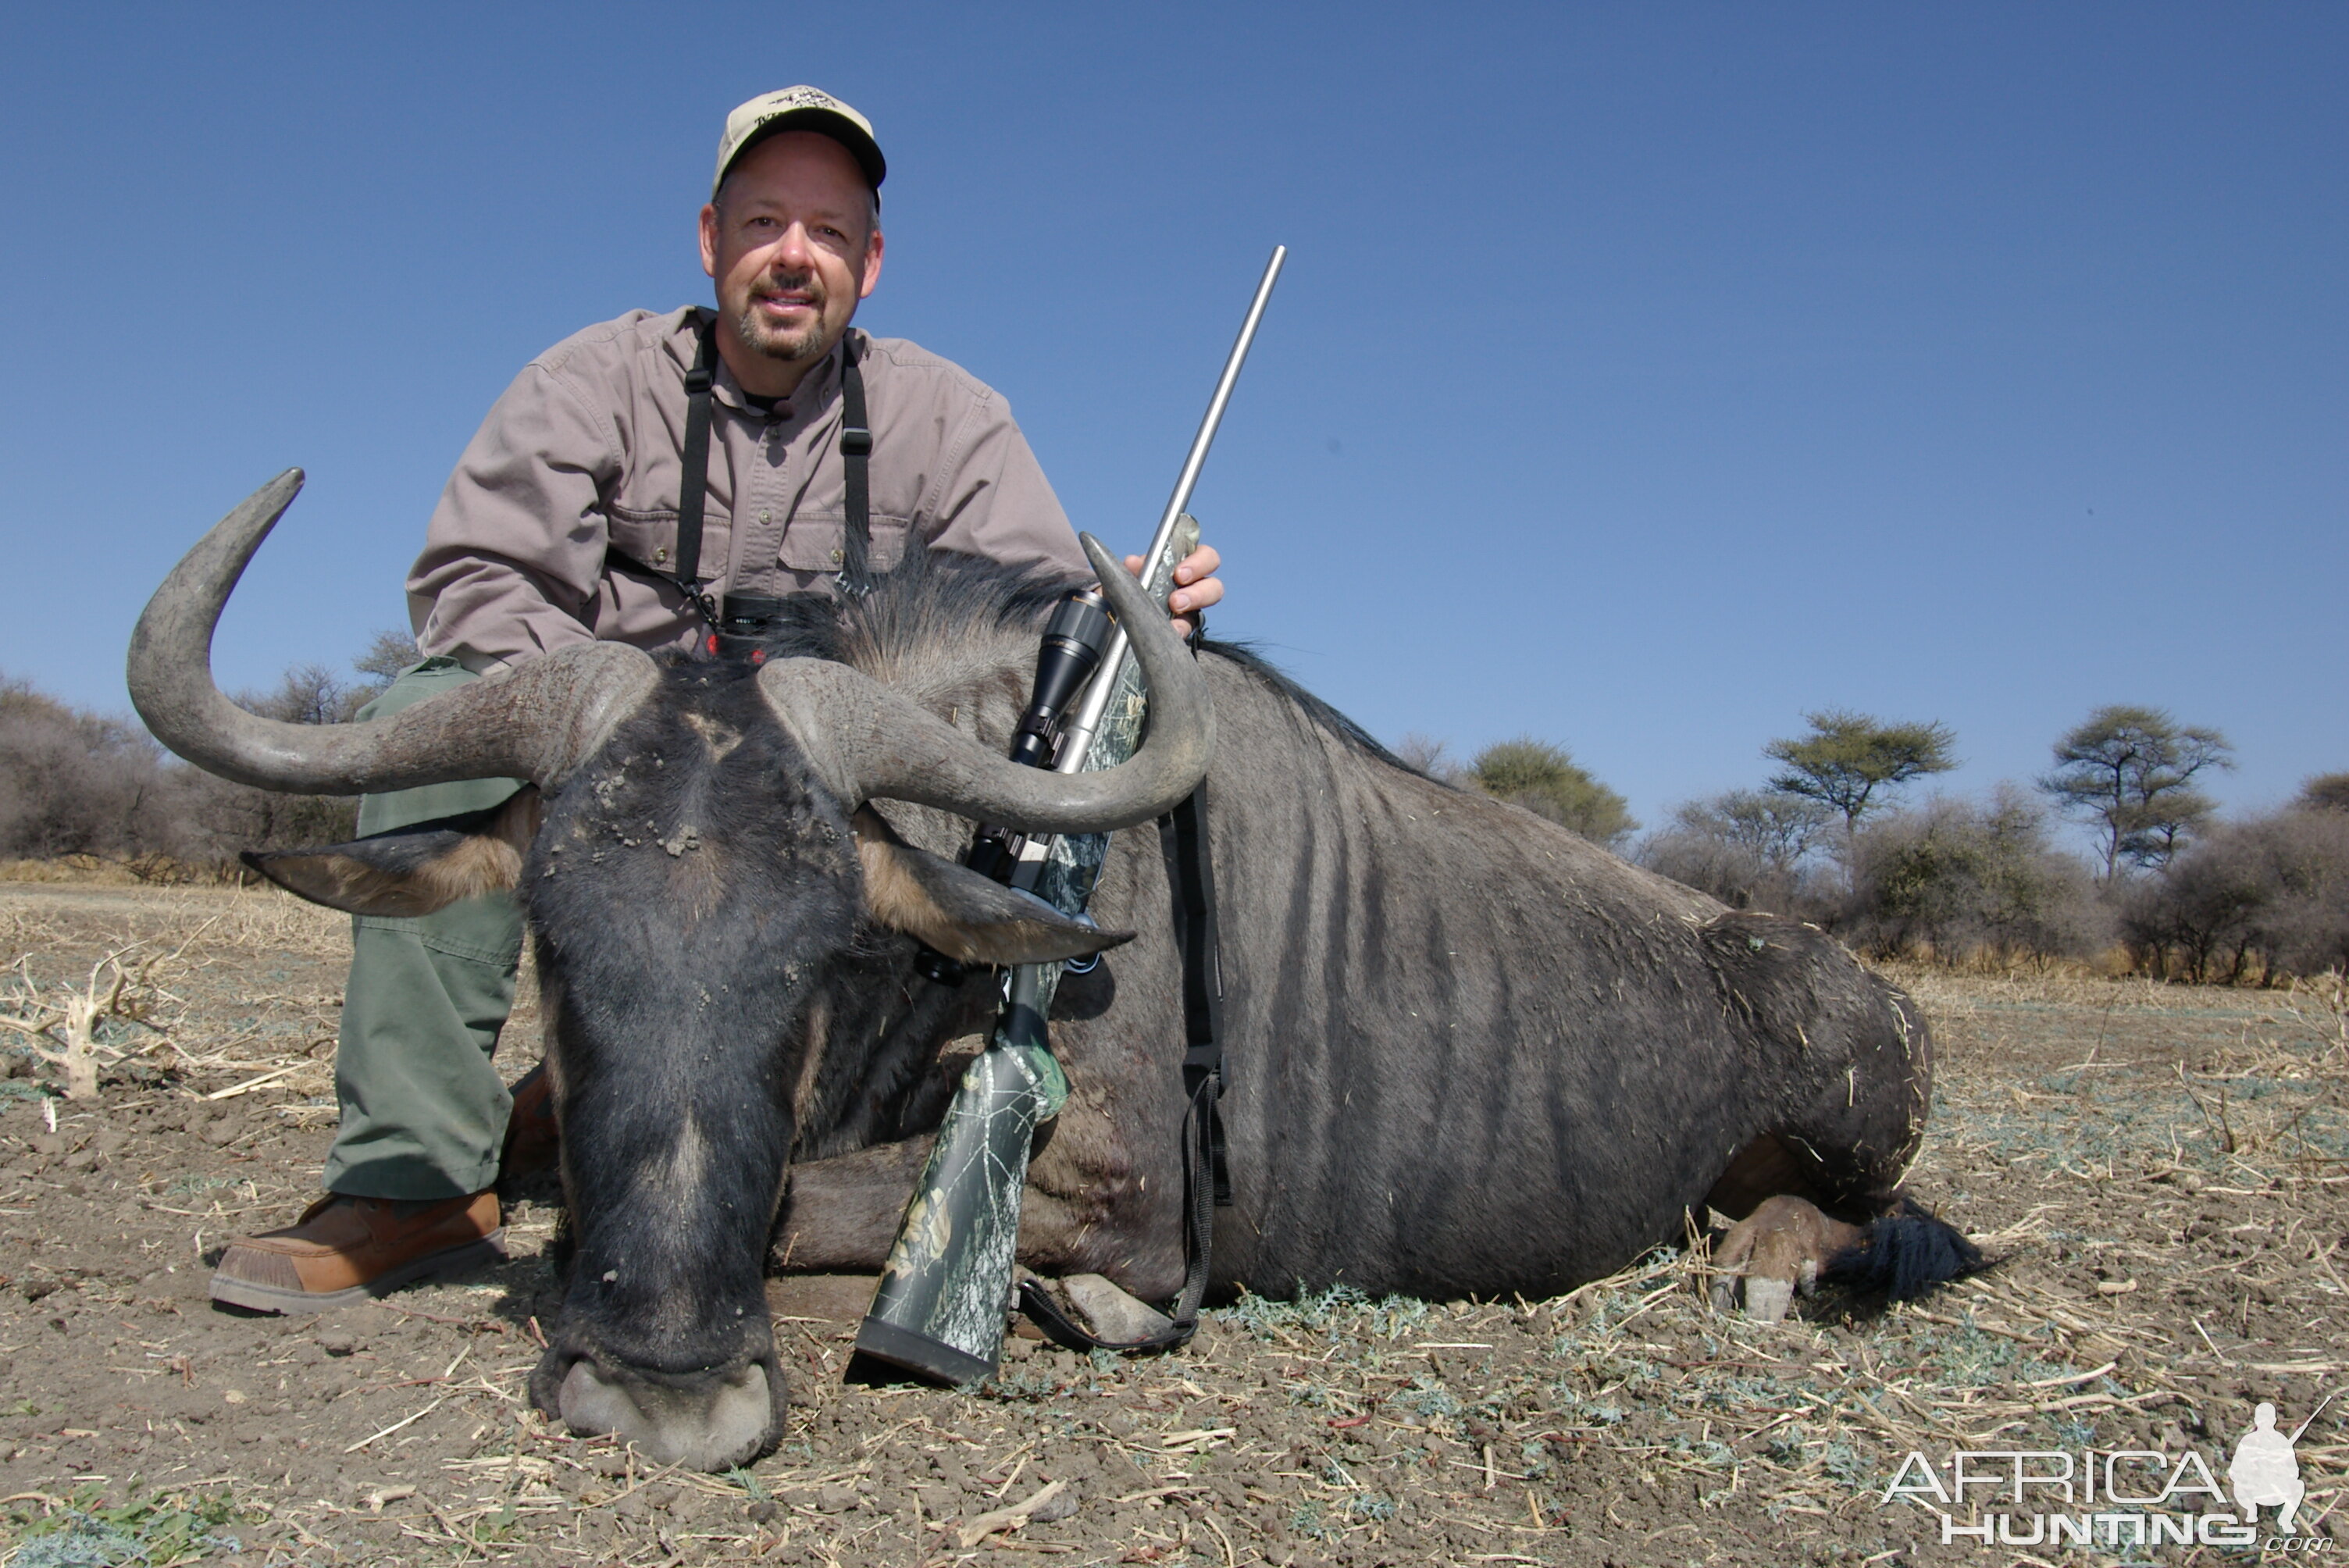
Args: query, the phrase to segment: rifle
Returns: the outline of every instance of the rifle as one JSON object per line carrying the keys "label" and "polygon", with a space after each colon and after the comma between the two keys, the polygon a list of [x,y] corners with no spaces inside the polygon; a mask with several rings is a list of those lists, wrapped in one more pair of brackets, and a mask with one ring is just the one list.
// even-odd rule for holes
{"label": "rifle", "polygon": [[[1028,1162],[1036,1128],[1058,1113],[1069,1095],[1066,1077],[1050,1048],[1046,1023],[1062,965],[1022,965],[1009,972],[989,1041],[967,1068],[906,1210],[855,1345],[858,1352],[936,1380],[962,1385],[992,1375],[999,1362]],[[1012,755],[1069,773],[1114,767],[1139,746],[1147,696],[1123,628],[1102,629],[1097,609],[1088,617],[1078,594],[1053,616],[1040,661],[1037,694],[1021,725]],[[1164,605],[1175,565],[1196,547],[1199,528],[1185,511],[1287,254],[1275,246],[1145,556],[1141,577],[1150,603]],[[1022,841],[1009,868],[1009,882],[1071,915],[1082,915],[1107,849],[1107,834],[1033,836]],[[1067,707],[1071,673],[1090,672],[1082,699]],[[995,836],[996,854],[1008,852],[1008,841]]]}

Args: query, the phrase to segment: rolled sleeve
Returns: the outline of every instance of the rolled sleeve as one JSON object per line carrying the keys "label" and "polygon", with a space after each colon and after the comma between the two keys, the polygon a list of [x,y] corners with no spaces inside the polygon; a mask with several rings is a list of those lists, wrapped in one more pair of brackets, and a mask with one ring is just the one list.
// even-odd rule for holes
{"label": "rolled sleeve", "polygon": [[419,646],[426,655],[449,655],[473,665],[525,658],[596,637],[588,619],[602,573],[607,541],[604,501],[623,462],[616,431],[555,375],[534,363],[498,399],[453,471],[428,526],[427,543],[406,584]]}

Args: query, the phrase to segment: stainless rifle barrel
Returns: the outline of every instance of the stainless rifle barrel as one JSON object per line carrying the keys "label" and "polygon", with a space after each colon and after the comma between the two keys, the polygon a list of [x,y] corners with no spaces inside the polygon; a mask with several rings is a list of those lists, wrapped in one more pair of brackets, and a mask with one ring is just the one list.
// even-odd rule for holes
{"label": "stainless rifle barrel", "polygon": [[1165,508],[1153,535],[1150,552],[1144,558],[1143,577],[1147,578],[1172,536],[1177,520],[1186,508],[1285,261],[1286,246],[1275,245]]}
{"label": "stainless rifle barrel", "polygon": [[[1147,583],[1161,567],[1180,517],[1185,512],[1285,261],[1286,246],[1275,245],[1143,562],[1142,580]],[[1057,771],[1072,772],[1081,769],[1130,645],[1126,630],[1114,628],[1095,675],[1080,706],[1068,722],[1054,766]]]}

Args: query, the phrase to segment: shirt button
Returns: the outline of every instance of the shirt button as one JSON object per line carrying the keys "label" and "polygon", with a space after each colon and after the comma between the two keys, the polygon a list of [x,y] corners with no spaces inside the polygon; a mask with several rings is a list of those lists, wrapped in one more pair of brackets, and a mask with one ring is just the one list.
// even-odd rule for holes
{"label": "shirt button", "polygon": [[654,552],[653,560],[656,564],[665,563],[668,558],[669,552],[667,547],[659,547]]}
{"label": "shirt button", "polygon": [[770,511],[762,510],[760,514],[760,521],[763,523],[771,521],[771,515]]}
{"label": "shirt button", "polygon": [[841,563],[843,559],[843,553],[841,548],[834,548],[830,552],[830,561],[835,565]]}

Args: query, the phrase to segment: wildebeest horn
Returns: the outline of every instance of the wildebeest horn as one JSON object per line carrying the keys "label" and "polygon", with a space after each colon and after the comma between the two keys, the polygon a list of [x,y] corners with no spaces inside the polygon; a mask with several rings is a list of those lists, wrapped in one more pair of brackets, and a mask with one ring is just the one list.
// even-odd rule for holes
{"label": "wildebeest horn", "polygon": [[1150,715],[1144,744],[1125,763],[1100,771],[1063,774],[1018,766],[895,691],[846,665],[804,658],[771,662],[759,677],[767,699],[840,798],[850,804],[880,798],[935,806],[973,819],[1031,831],[1103,832],[1161,815],[1191,793],[1206,772],[1214,745],[1214,718],[1203,676],[1171,628],[1164,604],[1154,604],[1095,538],[1086,533],[1081,541],[1137,655],[1148,684]]}
{"label": "wildebeest horn", "polygon": [[295,468],[270,481],[222,521],[180,562],[148,604],[131,639],[127,678],[134,705],[154,735],[173,751],[215,774],[260,788],[308,793],[351,794],[476,778],[522,778],[550,787],[593,752],[656,684],[655,665],[642,650],[604,642],[564,649],[377,720],[338,725],[304,725],[264,719],[238,707],[219,691],[210,672],[211,644],[222,609],[252,555],[298,492],[305,476]]}

